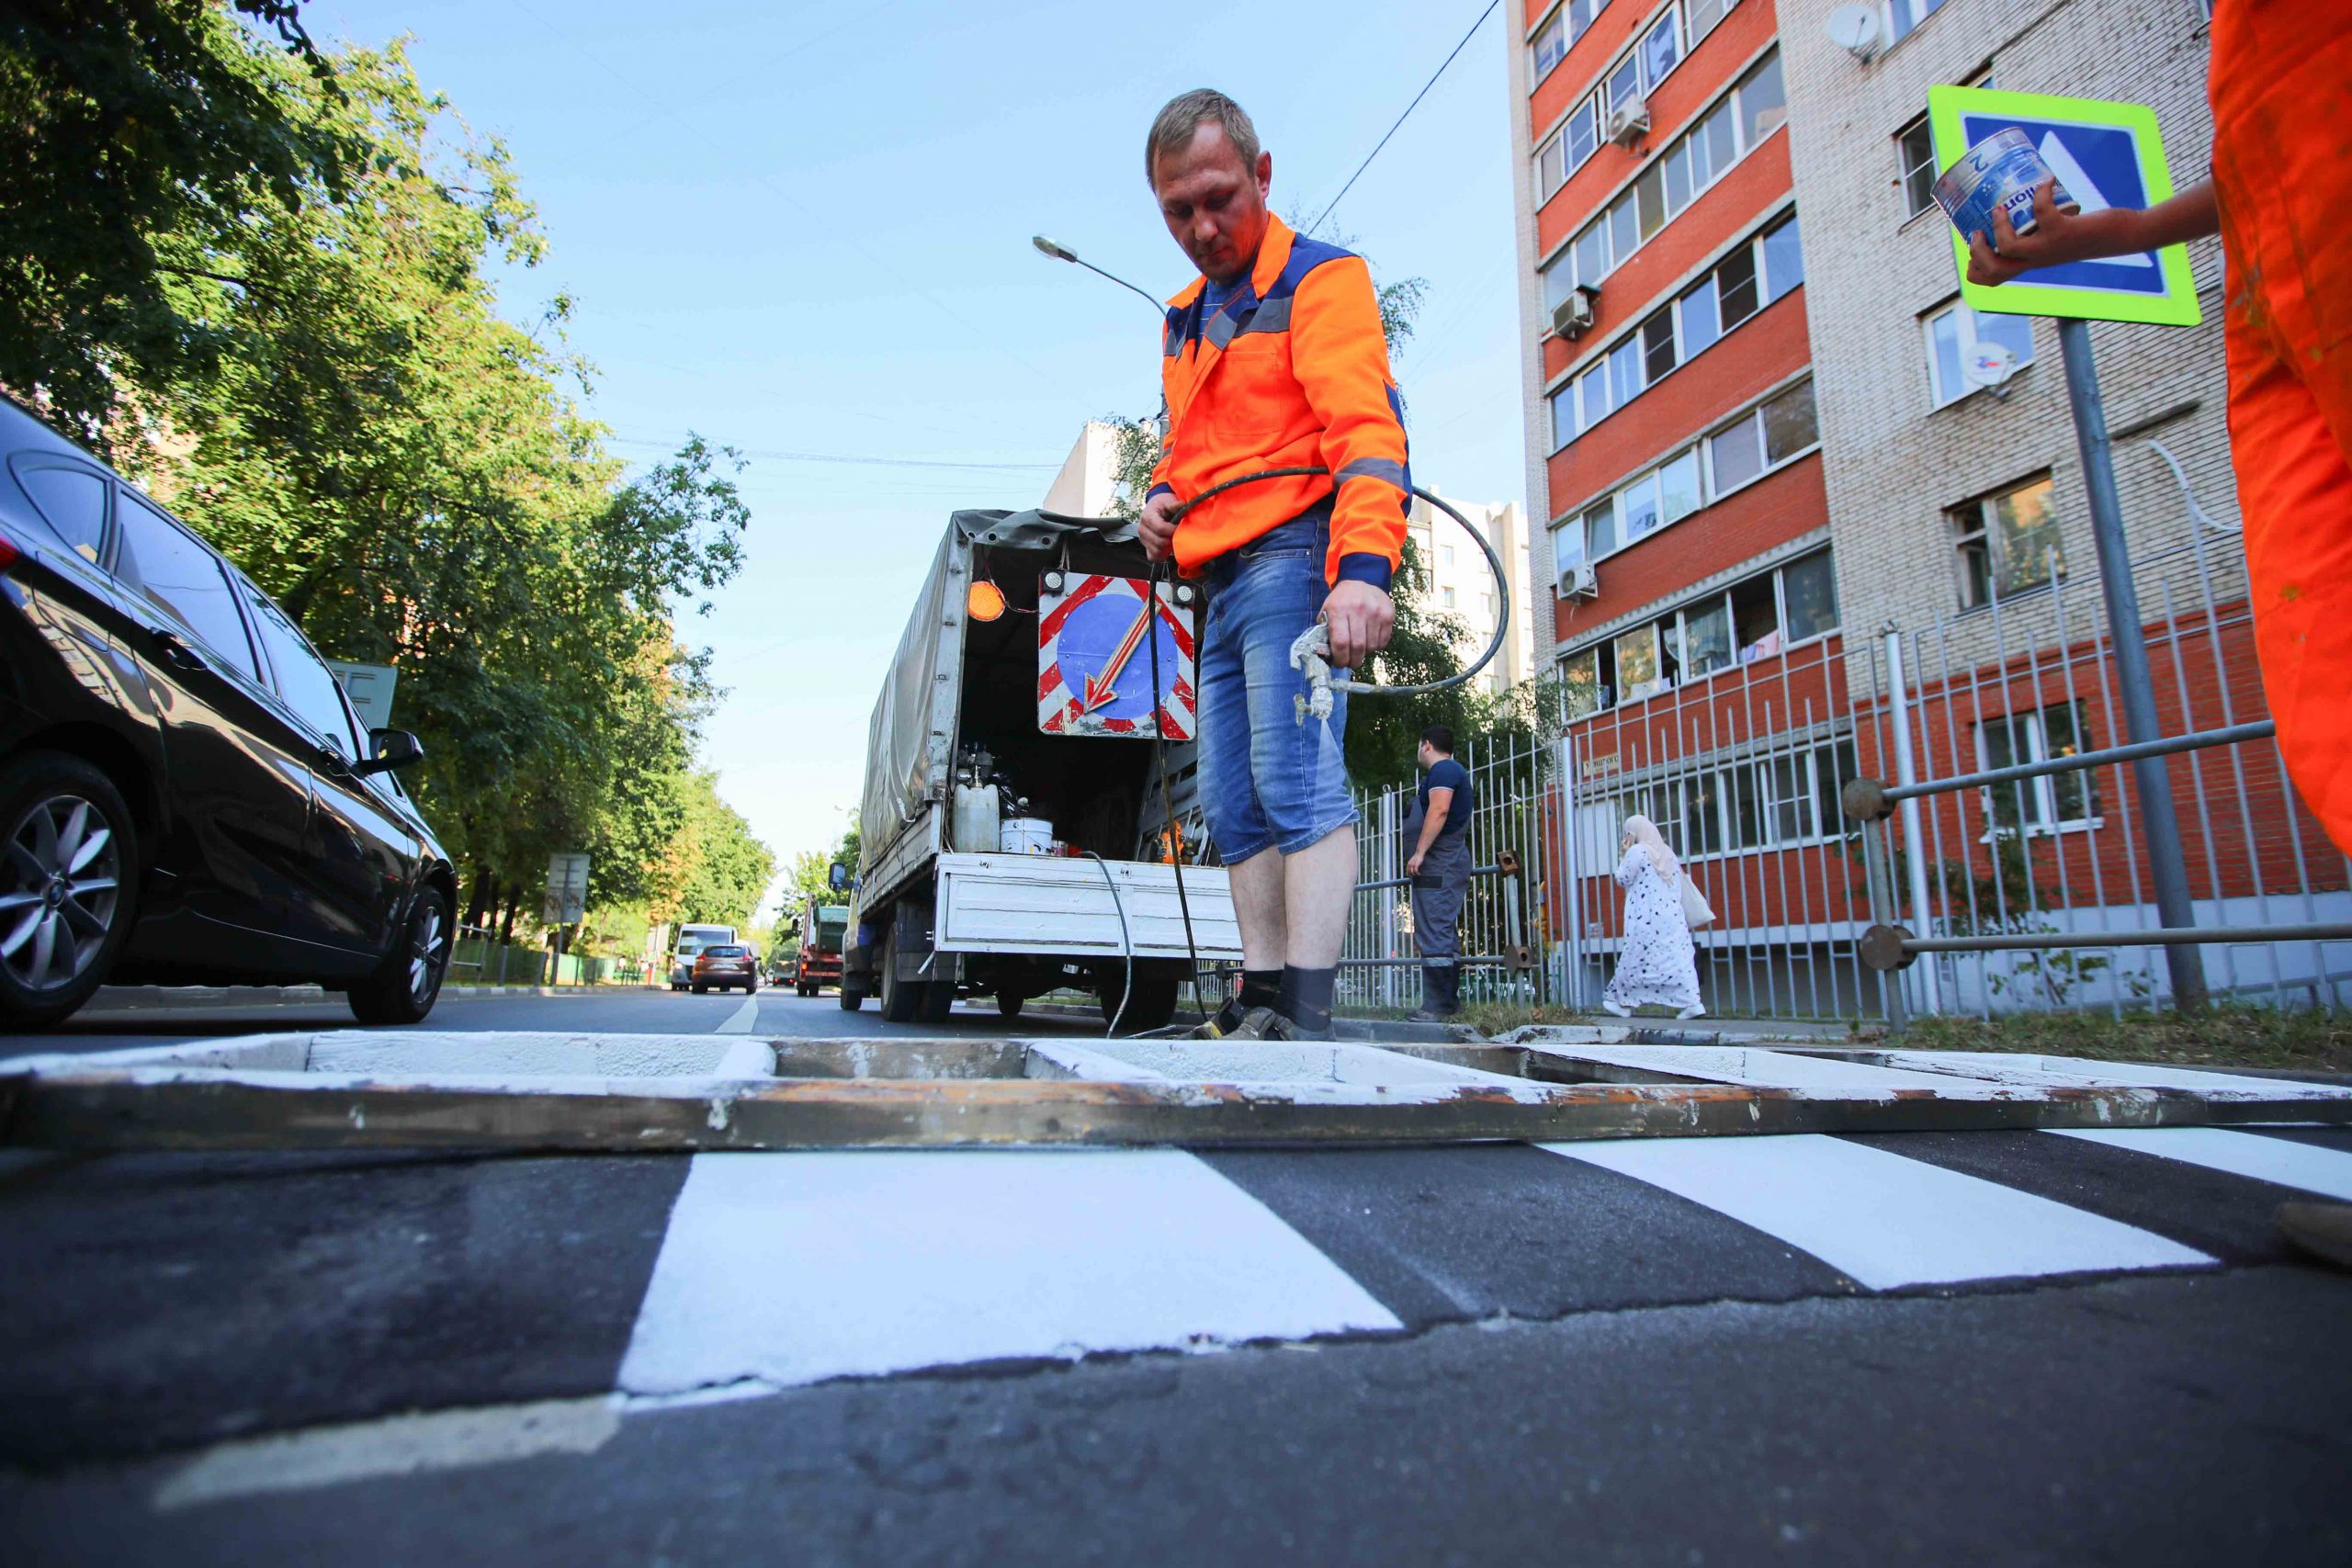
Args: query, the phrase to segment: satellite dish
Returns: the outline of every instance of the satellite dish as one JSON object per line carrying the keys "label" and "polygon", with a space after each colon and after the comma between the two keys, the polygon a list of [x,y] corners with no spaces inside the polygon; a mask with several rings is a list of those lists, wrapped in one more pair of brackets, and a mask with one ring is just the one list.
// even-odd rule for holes
{"label": "satellite dish", "polygon": [[1997,342],[1980,342],[1962,356],[1961,367],[1962,378],[1973,388],[1994,390],[1996,396],[2006,397],[2000,390],[2015,372],[2017,356],[2012,349]]}
{"label": "satellite dish", "polygon": [[1826,29],[1832,41],[1863,62],[1871,61],[1877,51],[1882,33],[1877,7],[1864,4],[1845,4],[1833,10],[1826,20]]}

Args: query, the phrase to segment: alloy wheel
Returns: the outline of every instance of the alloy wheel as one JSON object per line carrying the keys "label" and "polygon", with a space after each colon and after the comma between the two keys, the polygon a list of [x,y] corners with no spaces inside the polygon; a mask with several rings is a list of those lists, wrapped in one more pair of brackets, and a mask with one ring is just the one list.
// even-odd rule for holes
{"label": "alloy wheel", "polygon": [[73,984],[98,956],[114,927],[119,908],[119,864],[115,834],[102,808],[83,796],[67,792],[36,803],[11,829],[0,863],[0,963],[21,987],[35,993],[62,989]]}
{"label": "alloy wheel", "polygon": [[445,957],[447,945],[440,910],[428,907],[415,923],[409,966],[410,987],[413,998],[422,1004],[432,995]]}

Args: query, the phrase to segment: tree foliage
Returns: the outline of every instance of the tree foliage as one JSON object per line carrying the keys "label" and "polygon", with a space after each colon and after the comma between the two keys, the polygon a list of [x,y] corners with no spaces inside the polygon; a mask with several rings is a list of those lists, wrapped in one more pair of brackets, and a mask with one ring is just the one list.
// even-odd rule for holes
{"label": "tree foliage", "polygon": [[407,781],[474,888],[533,899],[549,852],[592,853],[591,904],[662,919],[749,919],[773,862],[693,762],[695,729],[713,699],[705,656],[679,645],[673,609],[707,601],[739,570],[748,512],[735,486],[736,455],[692,437],[673,457],[631,478],[579,405],[593,372],[564,343],[565,299],[527,329],[501,315],[486,267],[537,265],[547,245],[503,146],[473,133],[416,76],[402,49],[317,51],[283,0],[50,1],[0,31],[0,150],[14,147],[0,189],[13,239],[0,270],[0,376],[69,433],[105,437],[113,453],[274,595],[326,655],[398,668],[399,723],[424,738],[428,761]]}

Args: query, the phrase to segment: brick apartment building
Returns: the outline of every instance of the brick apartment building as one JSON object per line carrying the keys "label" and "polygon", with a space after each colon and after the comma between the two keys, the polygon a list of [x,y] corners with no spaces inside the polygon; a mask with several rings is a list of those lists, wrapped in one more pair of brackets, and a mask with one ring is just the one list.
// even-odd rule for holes
{"label": "brick apartment building", "polygon": [[[1523,0],[1524,45],[1511,53],[1537,660],[1567,688],[1567,876],[1546,920],[1555,941],[1573,929],[1588,977],[1613,949],[1616,823],[1637,808],[1662,824],[1724,919],[1707,940],[1716,1008],[1837,1013],[1872,1004],[1850,948],[1862,916],[1858,858],[1835,806],[1838,784],[1859,771],[1891,777],[1884,633],[1904,637],[1921,774],[1936,777],[2121,742],[2089,526],[2053,322],[1976,315],[1961,303],[1922,118],[1928,85],[1954,82],[2152,104],[2177,180],[2198,178],[2207,163],[2205,0],[1878,0],[1878,39],[1864,59],[1831,41],[1828,0]],[[2197,330],[2101,324],[2093,333],[2165,730],[2261,718],[2224,420],[2218,246],[2191,247],[2208,321]],[[1923,824],[1921,861],[1947,867],[1912,923],[1990,930],[2000,919],[2114,928],[2155,922],[2129,779],[2112,770],[1942,798]],[[2283,784],[2267,743],[2172,762],[2199,919],[2344,918],[2346,867]],[[2011,964],[1943,964],[1939,1005],[2008,1005],[2029,991]],[[2127,953],[2057,1000],[2152,994],[2164,966]],[[1970,384],[1962,365],[1980,344],[2007,347],[2016,368],[1997,389]],[[2258,978],[2352,967],[2352,954],[2263,953]],[[2245,989],[2249,958],[2212,950],[2211,983]],[[1996,889],[2003,845],[2023,854]]]}

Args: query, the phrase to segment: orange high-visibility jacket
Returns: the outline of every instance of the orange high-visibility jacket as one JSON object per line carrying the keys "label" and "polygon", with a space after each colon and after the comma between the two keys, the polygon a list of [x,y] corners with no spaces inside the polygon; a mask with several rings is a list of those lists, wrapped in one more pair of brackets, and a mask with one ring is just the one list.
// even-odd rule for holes
{"label": "orange high-visibility jacket", "polygon": [[1374,291],[1365,262],[1351,253],[1299,235],[1272,215],[1250,275],[1214,316],[1203,321],[1201,277],[1169,302],[1163,343],[1163,383],[1170,418],[1150,491],[1189,499],[1228,479],[1272,467],[1322,466],[1332,477],[1286,478],[1238,486],[1187,513],[1174,534],[1175,558],[1186,575],[1332,496],[1327,581],[1351,579],[1386,589],[1399,558],[1410,498],[1408,446]]}

